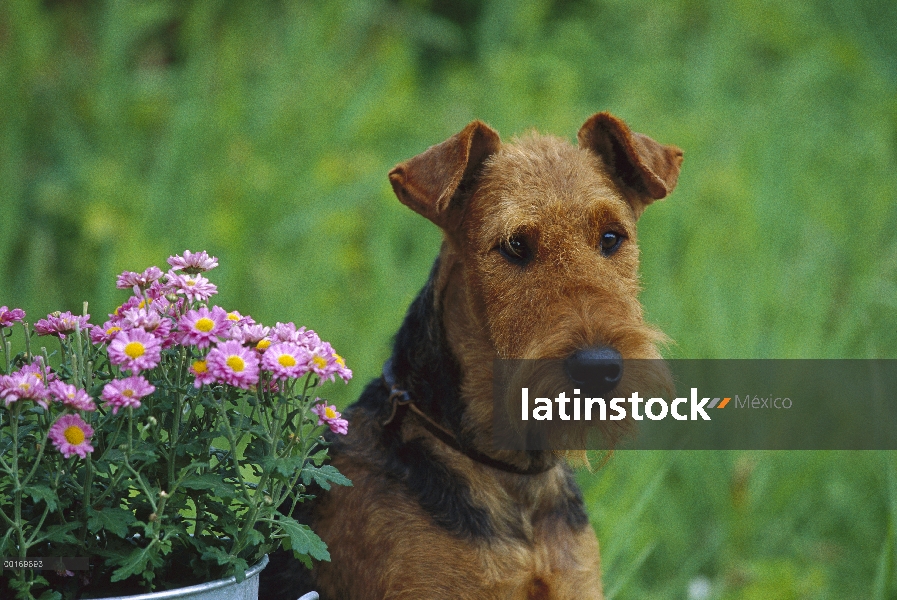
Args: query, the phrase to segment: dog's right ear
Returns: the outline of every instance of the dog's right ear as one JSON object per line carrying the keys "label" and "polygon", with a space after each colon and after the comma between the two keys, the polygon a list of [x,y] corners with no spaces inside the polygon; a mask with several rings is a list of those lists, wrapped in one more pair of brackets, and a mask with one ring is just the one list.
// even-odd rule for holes
{"label": "dog's right ear", "polygon": [[470,123],[462,131],[443,142],[408,160],[399,164],[390,171],[389,178],[395,193],[401,202],[442,228],[449,229],[462,211],[462,207],[451,201],[458,193],[466,190],[485,159],[499,149],[501,142],[497,133],[479,120]]}

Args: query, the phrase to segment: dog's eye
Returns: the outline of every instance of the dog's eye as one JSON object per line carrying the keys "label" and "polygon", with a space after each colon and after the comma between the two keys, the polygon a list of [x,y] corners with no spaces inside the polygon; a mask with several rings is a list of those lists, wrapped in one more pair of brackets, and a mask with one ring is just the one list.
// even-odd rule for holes
{"label": "dog's eye", "polygon": [[600,251],[606,258],[617,251],[625,238],[625,236],[611,231],[601,234],[600,245]]}
{"label": "dog's eye", "polygon": [[532,252],[525,240],[519,236],[512,236],[501,243],[498,247],[500,254],[507,260],[513,264],[520,266],[524,266],[530,262],[532,258]]}

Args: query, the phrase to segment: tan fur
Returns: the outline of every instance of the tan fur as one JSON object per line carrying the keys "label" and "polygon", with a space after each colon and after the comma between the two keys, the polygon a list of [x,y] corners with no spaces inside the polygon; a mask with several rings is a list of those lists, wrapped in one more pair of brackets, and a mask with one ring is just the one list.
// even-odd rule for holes
{"label": "tan fur", "polygon": [[[617,118],[601,113],[592,117],[579,133],[579,148],[555,137],[531,134],[504,145],[486,125],[475,121],[456,136],[397,167],[390,175],[398,197],[406,204],[444,229],[445,235],[435,286],[448,345],[461,367],[460,398],[464,406],[463,431],[478,448],[502,460],[525,466],[525,455],[491,450],[493,360],[497,358],[563,358],[580,348],[610,344],[625,358],[659,358],[656,346],[663,334],[645,323],[637,297],[639,290],[636,221],[647,204],[671,191],[678,177],[681,151],[633,133]],[[553,509],[569,484],[562,464],[536,475],[510,474],[481,464],[438,441],[413,418],[401,424],[402,440],[421,439],[444,467],[468,484],[474,503],[485,508],[499,533],[488,540],[465,540],[439,527],[405,490],[385,476],[368,454],[376,443],[377,424],[358,416],[350,425],[351,434],[333,462],[355,485],[327,493],[312,526],[329,545],[333,561],[315,567],[316,583],[327,598],[377,599],[381,598],[560,599],[602,599],[597,539],[589,526],[575,532]],[[526,237],[537,257],[524,269],[509,263],[495,248],[514,235]],[[625,396],[627,390],[670,385],[664,370],[626,373],[615,395]],[[611,229],[627,237],[613,256],[603,256],[598,250],[601,234]],[[523,532],[504,534],[523,524]]]}

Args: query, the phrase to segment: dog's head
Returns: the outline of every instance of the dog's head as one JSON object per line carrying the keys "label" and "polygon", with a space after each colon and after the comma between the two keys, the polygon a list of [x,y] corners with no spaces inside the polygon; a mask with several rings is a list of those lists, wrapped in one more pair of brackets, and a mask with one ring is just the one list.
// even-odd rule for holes
{"label": "dog's head", "polygon": [[443,229],[445,237],[437,290],[448,338],[465,374],[466,385],[482,385],[491,377],[492,359],[559,359],[564,365],[561,380],[588,384],[615,395],[646,383],[647,374],[624,374],[622,359],[660,358],[656,345],[663,335],[645,323],[639,301],[637,220],[649,204],[668,195],[677,183],[683,151],[632,131],[623,121],[605,112],[590,117],[578,132],[578,147],[556,137],[532,135],[504,144],[496,132],[480,121],[473,121],[459,133],[394,168],[389,174],[393,189],[402,202]]}

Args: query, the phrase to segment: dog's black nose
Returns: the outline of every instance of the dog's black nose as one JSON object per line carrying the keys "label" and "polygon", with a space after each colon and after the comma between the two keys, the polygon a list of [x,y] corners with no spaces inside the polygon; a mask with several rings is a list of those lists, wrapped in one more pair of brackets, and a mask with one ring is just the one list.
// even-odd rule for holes
{"label": "dog's black nose", "polygon": [[585,348],[576,351],[564,361],[564,367],[567,375],[574,383],[584,386],[591,394],[602,394],[613,390],[623,377],[623,359],[619,352],[608,346]]}

